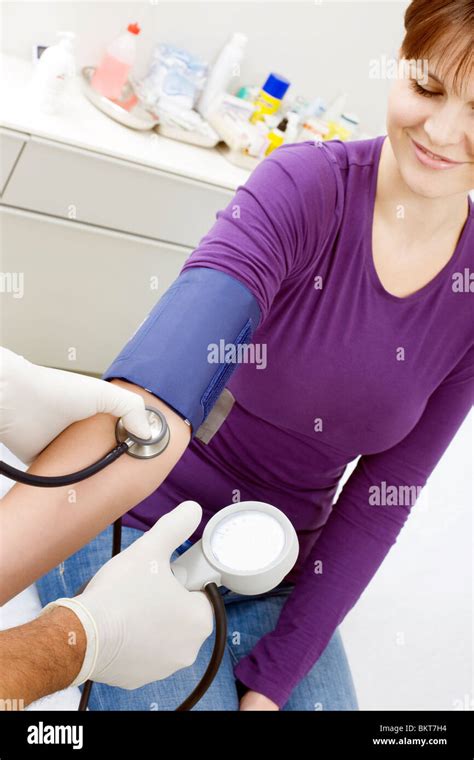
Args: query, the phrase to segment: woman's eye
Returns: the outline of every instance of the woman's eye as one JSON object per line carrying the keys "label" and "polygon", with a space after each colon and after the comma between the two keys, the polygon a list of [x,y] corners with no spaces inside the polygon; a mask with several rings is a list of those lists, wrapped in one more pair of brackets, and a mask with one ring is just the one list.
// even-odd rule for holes
{"label": "woman's eye", "polygon": [[428,90],[421,86],[418,81],[412,79],[411,84],[414,90],[419,94],[425,97],[435,97],[440,95],[443,93]]}

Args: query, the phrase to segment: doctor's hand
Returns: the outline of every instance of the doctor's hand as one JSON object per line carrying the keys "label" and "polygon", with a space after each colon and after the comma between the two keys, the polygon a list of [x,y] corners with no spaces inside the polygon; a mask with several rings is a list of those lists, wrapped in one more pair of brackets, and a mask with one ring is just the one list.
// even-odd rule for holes
{"label": "doctor's hand", "polygon": [[0,441],[28,466],[44,448],[66,428],[73,423],[99,413],[105,413],[124,418],[124,425],[128,431],[140,438],[149,438],[151,433],[142,396],[103,380],[67,371],[54,369],[33,364],[24,357],[0,346]]}
{"label": "doctor's hand", "polygon": [[68,607],[78,616],[86,633],[87,643],[83,664],[72,685],[78,685],[89,679],[127,689],[134,689],[156,680],[163,679],[194,662],[203,643],[213,630],[213,614],[211,604],[202,591],[188,591],[175,577],[169,564],[172,552],[194,533],[202,518],[202,509],[196,501],[185,501],[160,518],[154,526],[125,550],[107,562],[90,581],[82,593],[70,599],[59,599],[47,605],[42,612],[58,605]]}

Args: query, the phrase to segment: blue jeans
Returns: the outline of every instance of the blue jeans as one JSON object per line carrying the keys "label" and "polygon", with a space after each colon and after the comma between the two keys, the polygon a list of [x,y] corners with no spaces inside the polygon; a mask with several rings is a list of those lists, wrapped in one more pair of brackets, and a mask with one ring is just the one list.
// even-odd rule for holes
{"label": "blue jeans", "polygon": [[[240,659],[249,653],[262,636],[275,628],[281,609],[295,585],[283,581],[279,586],[263,595],[245,596],[236,593],[223,586],[219,588],[226,606],[228,625],[227,648],[217,675],[207,692],[192,709],[199,711],[239,711],[239,700],[233,668]],[[166,679],[154,682],[134,690],[127,690],[98,683],[94,683],[89,700],[89,710],[156,710],[173,711],[195,687],[207,666],[214,644],[214,632],[202,645],[196,660],[191,666],[182,669]],[[282,709],[286,711],[343,710],[358,710],[356,694],[339,630],[337,630],[314,666],[295,688]],[[86,546],[37,581],[38,592],[43,605],[59,597],[74,596],[85,582],[90,579],[111,556],[112,544],[112,527],[111,525]],[[122,526],[122,551],[143,534],[140,530]],[[171,556],[172,562],[192,544],[188,539]]]}

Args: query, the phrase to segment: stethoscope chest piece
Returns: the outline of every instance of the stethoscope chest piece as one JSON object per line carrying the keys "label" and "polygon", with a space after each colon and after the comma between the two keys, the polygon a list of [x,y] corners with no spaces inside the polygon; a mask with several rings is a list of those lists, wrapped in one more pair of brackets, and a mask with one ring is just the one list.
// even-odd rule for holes
{"label": "stethoscope chest piece", "polygon": [[141,439],[128,432],[124,426],[121,418],[117,420],[115,431],[116,438],[119,443],[126,442],[130,445],[127,453],[134,458],[143,459],[152,458],[162,453],[166,448],[170,439],[170,431],[165,417],[160,410],[150,406],[146,406],[148,421],[152,430],[152,435],[150,439]]}

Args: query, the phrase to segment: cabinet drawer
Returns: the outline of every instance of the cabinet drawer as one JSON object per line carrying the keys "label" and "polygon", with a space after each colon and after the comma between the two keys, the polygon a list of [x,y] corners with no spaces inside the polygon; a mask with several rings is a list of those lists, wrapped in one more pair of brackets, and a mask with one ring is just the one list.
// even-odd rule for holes
{"label": "cabinet drawer", "polygon": [[[36,363],[84,372],[102,373],[125,344],[159,298],[177,276],[191,250],[125,235],[94,229],[85,225],[47,218],[3,207],[0,216],[2,235],[2,272],[11,275],[11,288],[2,287],[2,344]],[[75,350],[76,360],[69,359],[71,349]]]}
{"label": "cabinet drawer", "polygon": [[22,149],[29,136],[23,133],[17,132],[0,127],[0,195],[3,194],[8,179]]}
{"label": "cabinet drawer", "polygon": [[214,223],[217,210],[227,205],[233,195],[229,190],[118,159],[38,138],[32,137],[25,147],[9,182],[3,198],[3,203],[22,209],[37,211],[55,216],[137,234],[194,248]]}

